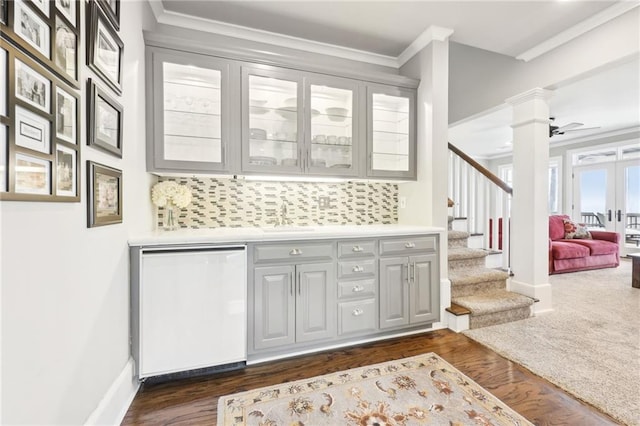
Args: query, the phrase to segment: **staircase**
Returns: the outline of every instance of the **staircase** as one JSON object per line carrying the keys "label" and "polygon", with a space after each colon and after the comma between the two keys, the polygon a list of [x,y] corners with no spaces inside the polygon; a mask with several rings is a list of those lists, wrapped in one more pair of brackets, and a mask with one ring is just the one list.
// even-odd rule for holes
{"label": "staircase", "polygon": [[510,277],[508,273],[498,269],[490,269],[485,267],[485,259],[489,252],[485,250],[469,248],[468,243],[469,233],[461,231],[448,230],[448,243],[449,277],[451,284],[451,307],[447,310],[456,316],[463,315],[469,315],[469,328],[474,329],[528,318],[531,314],[531,307],[535,300],[520,294],[507,291],[506,280]]}

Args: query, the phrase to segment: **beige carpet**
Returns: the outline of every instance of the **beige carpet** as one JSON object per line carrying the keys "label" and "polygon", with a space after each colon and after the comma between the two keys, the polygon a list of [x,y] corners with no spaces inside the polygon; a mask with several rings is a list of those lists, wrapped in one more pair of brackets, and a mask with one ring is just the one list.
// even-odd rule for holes
{"label": "beige carpet", "polygon": [[523,320],[464,332],[464,334],[523,366],[628,425],[640,425],[640,289],[631,288],[631,261],[623,259],[620,267],[550,276],[554,312]]}
{"label": "beige carpet", "polygon": [[218,404],[218,425],[300,426],[305,425],[365,425],[406,426],[418,424],[452,426],[475,425],[533,425],[434,353],[412,357],[353,369],[293,382],[238,393],[220,398]]}

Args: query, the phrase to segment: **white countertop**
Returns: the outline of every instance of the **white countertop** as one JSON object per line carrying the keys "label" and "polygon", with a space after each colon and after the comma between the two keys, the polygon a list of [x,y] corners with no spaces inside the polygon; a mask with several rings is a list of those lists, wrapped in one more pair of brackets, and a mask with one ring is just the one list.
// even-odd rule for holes
{"label": "white countertop", "polygon": [[322,226],[318,225],[306,227],[298,226],[285,226],[274,228],[261,228],[257,227],[231,228],[183,229],[172,231],[166,231],[160,230],[132,236],[128,242],[130,246],[149,246],[173,244],[238,244],[250,242],[288,241],[297,240],[379,237],[440,233],[445,232],[444,228],[424,226],[392,225],[360,225]]}

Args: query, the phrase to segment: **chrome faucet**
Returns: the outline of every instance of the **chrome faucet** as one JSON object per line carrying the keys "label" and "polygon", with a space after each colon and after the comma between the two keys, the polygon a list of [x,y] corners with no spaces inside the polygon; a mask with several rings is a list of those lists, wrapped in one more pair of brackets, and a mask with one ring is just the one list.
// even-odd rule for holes
{"label": "chrome faucet", "polygon": [[281,206],[280,212],[280,216],[279,220],[280,221],[276,220],[276,227],[278,224],[283,226],[292,224],[292,220],[291,219],[287,217],[287,206],[284,202]]}

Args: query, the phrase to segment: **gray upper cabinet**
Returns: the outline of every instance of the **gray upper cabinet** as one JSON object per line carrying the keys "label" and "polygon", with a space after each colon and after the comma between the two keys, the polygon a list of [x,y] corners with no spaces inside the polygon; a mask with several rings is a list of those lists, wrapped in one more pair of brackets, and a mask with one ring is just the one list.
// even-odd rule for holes
{"label": "gray upper cabinet", "polygon": [[148,140],[147,159],[147,170],[154,172],[231,172],[233,167],[234,154],[230,150],[230,142],[234,131],[230,121],[230,78],[233,66],[230,62],[204,55],[177,52],[173,50],[151,47],[147,47],[147,136]]}
{"label": "gray upper cabinet", "polygon": [[268,67],[242,67],[242,172],[262,172],[299,173],[303,172],[303,98],[302,77],[299,73],[289,72]]}
{"label": "gray upper cabinet", "polygon": [[347,176],[359,176],[359,165],[357,161],[360,157],[360,149],[364,148],[362,134],[360,127],[365,118],[359,103],[359,83],[352,80],[338,78],[315,76],[307,76],[305,80],[305,102],[306,106],[305,137],[305,164],[307,172],[316,175]]}
{"label": "gray upper cabinet", "polygon": [[358,153],[362,144],[360,125],[364,120],[362,109],[358,107],[359,84],[355,81],[267,67],[245,66],[242,72],[242,171],[306,175],[355,176],[359,174]]}
{"label": "gray upper cabinet", "polygon": [[377,85],[367,85],[367,176],[378,178],[393,178],[416,179],[416,114],[416,96],[415,91],[391,86]]}

